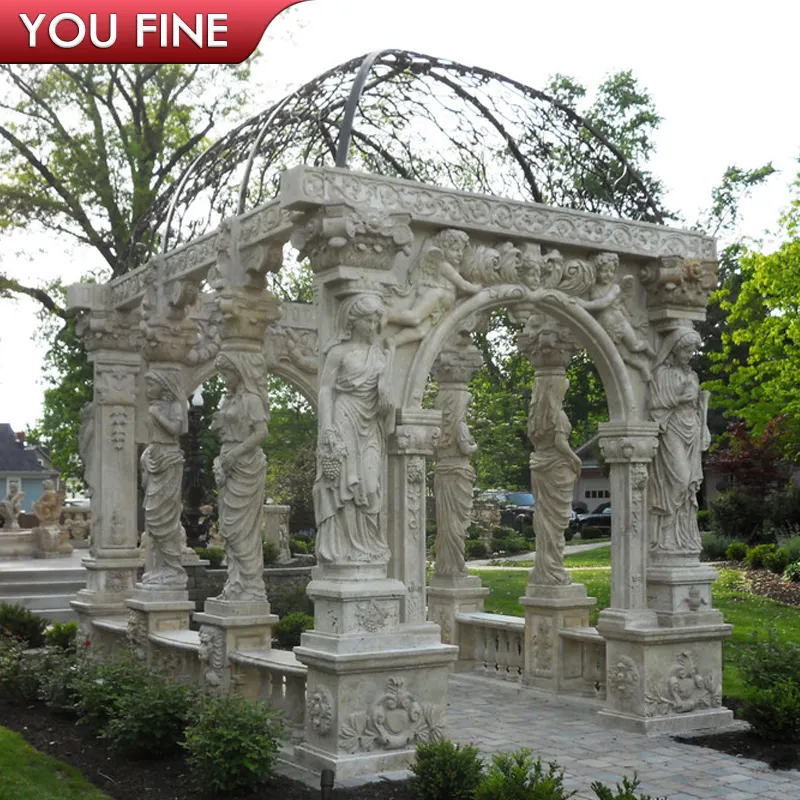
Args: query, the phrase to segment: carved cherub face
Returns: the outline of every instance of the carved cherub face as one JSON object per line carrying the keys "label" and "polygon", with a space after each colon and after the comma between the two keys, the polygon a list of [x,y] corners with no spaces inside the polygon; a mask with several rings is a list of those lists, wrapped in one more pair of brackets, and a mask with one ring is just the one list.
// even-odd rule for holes
{"label": "carved cherub face", "polygon": [[456,266],[460,265],[465,253],[467,245],[467,238],[453,235],[443,237],[441,246],[444,257],[451,265]]}
{"label": "carved cherub face", "polygon": [[616,265],[610,261],[602,261],[597,268],[596,279],[598,284],[605,285],[609,285],[613,282],[616,272]]}

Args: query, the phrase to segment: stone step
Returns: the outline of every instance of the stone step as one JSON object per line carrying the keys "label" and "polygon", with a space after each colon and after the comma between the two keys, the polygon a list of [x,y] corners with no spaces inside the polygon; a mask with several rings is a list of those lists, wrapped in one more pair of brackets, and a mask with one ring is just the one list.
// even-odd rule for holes
{"label": "stone step", "polygon": [[72,594],[49,594],[27,595],[0,595],[0,603],[15,604],[19,604],[31,610],[36,611],[47,609],[65,610],[70,609],[69,601],[76,595]]}
{"label": "stone step", "polygon": [[34,609],[32,610],[35,615],[53,622],[76,622],[78,618],[77,614],[70,608],[65,609],[61,608],[53,608],[51,609]]}
{"label": "stone step", "polygon": [[6,597],[11,596],[25,596],[55,594],[75,594],[86,585],[85,580],[66,579],[66,580],[57,579],[46,583],[42,583],[31,581],[18,581],[10,582],[0,581],[0,596]]}
{"label": "stone step", "polygon": [[31,570],[0,570],[0,591],[3,591],[5,586],[21,583],[44,585],[48,585],[56,581],[70,581],[85,584],[87,572],[83,567],[67,567],[61,568]]}

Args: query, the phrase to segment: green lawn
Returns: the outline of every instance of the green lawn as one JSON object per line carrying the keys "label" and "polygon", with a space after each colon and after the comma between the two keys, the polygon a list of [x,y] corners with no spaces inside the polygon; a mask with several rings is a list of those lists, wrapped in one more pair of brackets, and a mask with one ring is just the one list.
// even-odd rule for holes
{"label": "green lawn", "polygon": [[[579,567],[610,566],[610,543],[606,546],[600,547],[594,550],[585,551],[577,553],[565,555],[565,566],[570,567]],[[506,560],[498,560],[499,565],[506,566],[525,567],[529,568],[533,566],[533,560],[515,561]]]}
{"label": "green lawn", "polygon": [[65,800],[109,800],[108,796],[102,793],[83,778],[77,770],[35,750],[24,742],[18,734],[0,727],[0,800]]}
{"label": "green lawn", "polygon": [[[770,626],[774,626],[782,639],[800,644],[800,609],[749,593],[745,579],[739,571],[731,569],[721,569],[719,579],[712,587],[713,606],[723,613],[726,622],[734,626],[733,633],[724,646],[723,692],[726,696],[741,697],[744,692],[737,666],[737,654],[755,631],[764,634]],[[585,584],[589,595],[597,598],[598,602],[590,617],[590,624],[596,624],[598,612],[610,604],[610,546],[565,557],[565,565],[573,569],[573,581]],[[492,590],[485,602],[485,611],[523,617],[523,610],[518,598],[525,593],[527,573],[520,570],[484,570],[477,568],[470,571],[480,576],[484,586]]]}

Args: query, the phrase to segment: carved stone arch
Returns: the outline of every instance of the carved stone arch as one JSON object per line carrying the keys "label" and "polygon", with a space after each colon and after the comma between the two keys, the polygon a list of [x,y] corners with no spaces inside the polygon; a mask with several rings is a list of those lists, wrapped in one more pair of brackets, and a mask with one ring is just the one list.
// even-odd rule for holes
{"label": "carved stone arch", "polygon": [[[280,378],[301,393],[316,413],[317,407],[317,395],[318,391],[316,375],[305,372],[285,361],[268,365],[269,372]],[[187,381],[188,394],[192,393],[207,380],[216,374],[215,363],[213,359],[196,367],[189,375]]]}
{"label": "carved stone arch", "polygon": [[631,383],[627,368],[616,346],[594,317],[576,303],[574,299],[560,292],[549,289],[530,290],[518,285],[505,284],[486,288],[453,308],[426,338],[415,355],[410,368],[402,396],[404,407],[420,407],[426,382],[436,358],[449,339],[470,316],[505,306],[513,306],[521,303],[530,304],[564,325],[587,351],[595,363],[606,392],[610,418],[614,422],[627,422],[642,419],[644,412]]}

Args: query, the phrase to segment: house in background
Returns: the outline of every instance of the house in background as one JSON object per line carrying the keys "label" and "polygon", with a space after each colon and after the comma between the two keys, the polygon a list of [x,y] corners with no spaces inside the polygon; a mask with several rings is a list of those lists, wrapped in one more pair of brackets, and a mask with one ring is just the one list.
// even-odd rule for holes
{"label": "house in background", "polygon": [[581,473],[575,485],[573,495],[573,509],[591,512],[600,504],[610,499],[610,484],[609,479],[604,473],[603,464],[598,460],[596,453],[599,448],[598,441],[599,436],[595,436],[576,449],[575,452],[581,459],[582,464]]}
{"label": "house in background", "polygon": [[45,451],[39,447],[25,446],[24,432],[15,433],[8,423],[0,423],[0,492],[3,498],[7,495],[12,484],[16,483],[24,494],[23,509],[24,513],[32,513],[32,503],[39,498],[43,491],[43,481],[49,479],[53,481],[56,489],[60,489],[59,472],[52,467]]}

